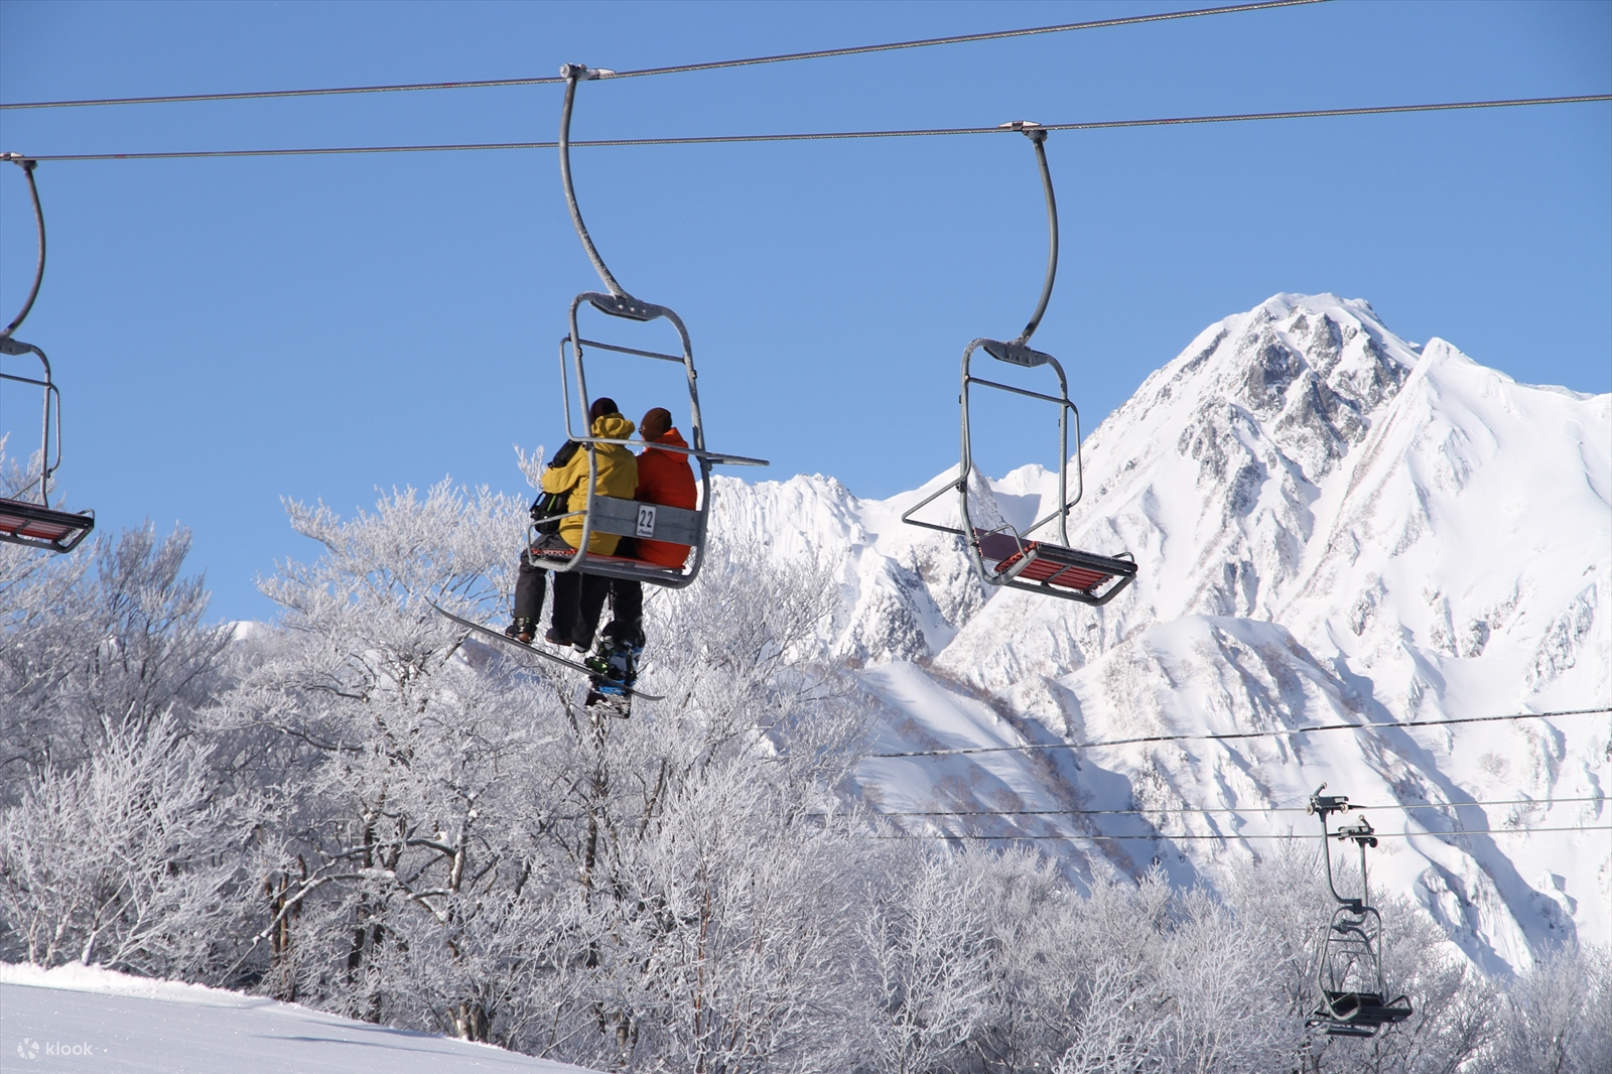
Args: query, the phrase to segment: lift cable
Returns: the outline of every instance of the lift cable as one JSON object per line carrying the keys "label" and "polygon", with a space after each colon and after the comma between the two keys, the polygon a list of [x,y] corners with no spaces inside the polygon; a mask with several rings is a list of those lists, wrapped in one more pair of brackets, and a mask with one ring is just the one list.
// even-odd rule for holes
{"label": "lift cable", "polygon": [[[794,61],[843,57],[933,46],[980,42],[1080,30],[1097,29],[1308,5],[1327,0],[1261,0],[1261,2],[997,31],[867,45],[601,73],[602,78],[617,79],[687,73]],[[397,92],[516,87],[565,84],[564,76],[373,85],[327,88],[212,93],[30,102],[0,103],[0,110],[228,101]]]}
{"label": "lift cable", "polygon": [[[1128,128],[1416,113],[1589,103],[1612,101],[1612,93],[1326,109],[1040,124],[1046,131],[1092,131]],[[381,154],[394,153],[542,150],[559,148],[556,141],[211,150],[61,154],[29,154],[37,161],[64,162]],[[571,142],[572,147],[604,148],[797,142],[1018,133],[998,126],[861,131],[580,140]]]}
{"label": "lift cable", "polygon": [[966,747],[868,754],[863,759],[884,759],[1072,749],[1092,749],[1102,747],[1178,741],[1227,740],[1293,736],[1326,731],[1382,729],[1452,725],[1516,720],[1553,718],[1612,712],[1612,707],[1599,707],[1536,713],[1521,713],[1501,715],[1360,723],[1343,722],[1302,727],[1258,731],[1156,735],[1087,742],[1028,743],[1017,745]]}
{"label": "lift cable", "polygon": [[[1111,834],[1071,832],[1067,833],[1034,833],[998,835],[947,833],[868,834],[866,838],[894,840],[914,839],[980,841],[1054,840],[1121,841],[1214,841],[1225,842],[1233,840],[1313,840],[1315,835],[1307,833],[1265,834],[1205,834],[1197,833]],[[1452,830],[1447,832],[1429,831],[1371,832],[1375,838],[1400,838],[1527,834],[1577,832],[1612,832],[1612,825],[1554,826],[1548,827]]]}
{"label": "lift cable", "polygon": [[[874,811],[869,815],[881,817],[932,817],[1114,815],[1151,816],[1161,814],[1248,814],[1307,813],[1307,807],[1253,806],[1249,807],[1177,807],[1106,809],[1082,809],[938,810],[904,810]],[[1552,807],[1558,805],[1606,802],[1604,795],[1543,799],[1479,800],[1455,802],[1391,803],[1376,805],[1349,804],[1350,811],[1385,810],[1415,811],[1519,805]]]}

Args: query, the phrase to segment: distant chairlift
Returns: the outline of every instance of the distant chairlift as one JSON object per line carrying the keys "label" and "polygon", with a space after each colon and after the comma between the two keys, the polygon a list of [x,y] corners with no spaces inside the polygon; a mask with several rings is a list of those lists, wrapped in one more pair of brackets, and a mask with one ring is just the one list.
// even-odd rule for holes
{"label": "distant chairlift", "polygon": [[[989,584],[1033,591],[1097,606],[1108,602],[1134,580],[1138,565],[1126,552],[1113,557],[1072,549],[1067,527],[1068,514],[1082,496],[1078,409],[1070,399],[1064,370],[1054,358],[1027,345],[1046,310],[1056,274],[1058,258],[1058,226],[1055,197],[1044,147],[1047,132],[1037,124],[1020,120],[1001,126],[1021,131],[1031,140],[1037,157],[1049,216],[1050,252],[1047,271],[1039,302],[1025,329],[1012,342],[981,338],[970,341],[963,355],[961,393],[961,461],[957,479],[919,502],[901,516],[907,523],[964,537],[967,551],[980,577]],[[1005,522],[994,526],[981,525],[971,508],[970,479],[973,472],[969,395],[976,386],[999,390],[1058,405],[1059,466],[1058,477],[1059,508],[1020,531]],[[975,376],[971,362],[979,350],[1002,362],[1026,368],[1047,367],[1056,375],[1057,395],[1036,391]],[[961,529],[916,519],[914,514],[953,489],[960,495]],[[1056,519],[1058,540],[1032,539],[1033,534]],[[1074,492],[1070,495],[1070,418],[1074,427]]]}
{"label": "distant chairlift", "polygon": [[[683,322],[672,309],[635,299],[619,285],[602,260],[582,220],[573,185],[569,158],[571,116],[578,81],[595,79],[613,72],[568,63],[560,71],[566,82],[559,143],[562,183],[572,222],[591,262],[609,293],[585,292],[574,297],[569,310],[569,331],[560,344],[562,386],[565,398],[567,435],[588,453],[589,473],[579,548],[574,554],[546,557],[545,565],[560,571],[583,570],[589,573],[677,588],[690,584],[698,574],[705,546],[711,496],[710,476],[713,465],[767,465],[767,460],[707,452],[690,339]],[[608,444],[642,447],[640,442],[592,437],[590,427],[579,432],[572,426],[573,413],[588,414],[592,403],[586,377],[584,354],[589,349],[681,364],[685,372],[689,400],[688,455],[699,467],[698,506],[692,510],[601,495],[597,491],[597,445]],[[578,312],[584,304],[608,316],[639,322],[666,321],[677,331],[679,353],[670,353],[620,346],[582,337]],[[628,557],[588,552],[589,537],[595,532],[690,545],[690,554],[682,568],[671,568]],[[575,378],[575,397],[567,365]],[[659,445],[661,451],[685,450]]]}
{"label": "distant chairlift", "polygon": [[[23,485],[0,496],[0,540],[60,552],[72,551],[94,527],[94,512],[72,513],[49,507],[50,481],[61,460],[60,425],[60,392],[52,380],[49,359],[39,347],[14,338],[13,332],[24,322],[38,294],[44,270],[46,246],[43,212],[34,177],[36,161],[13,153],[3,153],[0,160],[9,161],[21,167],[28,181],[37,226],[38,250],[36,273],[31,289],[20,312],[0,334],[0,357],[21,358],[32,353],[42,366],[42,378],[9,371],[0,363],[0,389],[10,382],[40,389],[43,403],[38,479],[36,484],[31,473]],[[29,488],[38,485],[35,497],[26,499]]]}
{"label": "distant chairlift", "polygon": [[[1370,824],[1363,818],[1355,825],[1328,831],[1327,816],[1350,809],[1347,796],[1323,796],[1324,783],[1311,797],[1307,810],[1320,818],[1328,887],[1338,906],[1318,937],[1315,965],[1319,1002],[1306,1024],[1319,1027],[1332,1036],[1372,1037],[1385,1027],[1401,1022],[1413,1013],[1410,1002],[1404,994],[1387,1001],[1382,962],[1382,922],[1378,911],[1367,904],[1365,849],[1378,843]],[[1340,896],[1334,881],[1329,840],[1353,841],[1360,851],[1361,897]]]}

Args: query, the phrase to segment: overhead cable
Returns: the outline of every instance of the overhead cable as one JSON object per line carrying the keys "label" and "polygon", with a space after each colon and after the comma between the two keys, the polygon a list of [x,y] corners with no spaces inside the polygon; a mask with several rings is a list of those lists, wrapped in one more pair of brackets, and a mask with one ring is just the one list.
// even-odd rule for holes
{"label": "overhead cable", "polygon": [[[1152,835],[1140,834],[1109,834],[1073,832],[1069,833],[1035,833],[1000,835],[989,835],[958,833],[916,833],[881,835],[869,834],[865,838],[895,840],[916,839],[974,841],[1038,841],[1042,840],[1131,841],[1169,841],[1296,840],[1311,841],[1317,836],[1313,833],[1257,834],[1239,834],[1161,833]],[[1393,832],[1371,831],[1371,836],[1377,838],[1399,838],[1467,836],[1612,831],[1612,825],[1593,826],[1561,826],[1526,828],[1478,829],[1443,831],[1409,831]]]}
{"label": "overhead cable", "polygon": [[[867,815],[881,817],[931,817],[1113,815],[1151,816],[1162,814],[1241,814],[1308,813],[1308,807],[1251,806],[1247,807],[1178,807],[1099,809],[1075,808],[1063,809],[947,810],[900,810],[874,811]],[[1565,798],[1541,799],[1481,800],[1438,803],[1390,803],[1377,805],[1349,804],[1349,812],[1400,810],[1406,812],[1474,807],[1525,805],[1551,807],[1558,805],[1605,802],[1603,795]]]}
{"label": "overhead cable", "polygon": [[[1131,128],[1419,113],[1588,103],[1612,101],[1612,94],[1585,95],[1285,111],[1040,124],[1047,131],[1093,131]],[[59,154],[30,154],[31,159],[54,162],[347,155],[398,153],[539,150],[558,148],[557,141],[462,143],[399,145]],[[767,143],[983,135],[1017,133],[1017,128],[975,127],[641,138],[571,141],[572,148],[606,148]]]}
{"label": "overhead cable", "polygon": [[[794,61],[843,57],[942,45],[971,43],[1089,29],[1097,29],[1316,4],[1326,0],[1263,0],[1259,2],[1185,11],[1141,15],[1000,31],[993,31],[890,43],[856,46],[621,71],[600,71],[599,78],[617,79],[697,72]],[[564,77],[528,77],[464,81],[447,81],[286,90],[230,92],[31,102],[0,103],[0,110],[223,101],[478,88],[496,88],[564,84]]]}
{"label": "overhead cable", "polygon": [[1292,736],[1329,731],[1385,729],[1450,725],[1564,717],[1612,712],[1608,706],[1551,712],[1357,723],[1345,722],[1259,731],[1155,735],[1086,742],[1027,743],[1015,745],[964,747],[867,754],[864,759],[884,759],[964,755],[1009,752],[1030,752],[1065,749],[1093,749],[1103,747],[1180,741],[1229,740]]}

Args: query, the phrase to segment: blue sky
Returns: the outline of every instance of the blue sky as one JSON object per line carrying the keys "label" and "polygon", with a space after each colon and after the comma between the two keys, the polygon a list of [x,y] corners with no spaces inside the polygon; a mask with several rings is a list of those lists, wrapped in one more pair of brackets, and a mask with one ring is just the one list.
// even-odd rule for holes
{"label": "blue sky", "polygon": [[[373,505],[378,489],[454,480],[522,492],[512,445],[557,444],[562,412],[556,346],[571,296],[599,286],[568,223],[553,150],[41,163],[51,256],[39,301],[18,336],[47,350],[65,399],[63,494],[111,533],[144,522],[189,527],[220,618],[272,616],[252,582],[279,558],[318,553],[286,525],[280,499],[322,500],[343,512]],[[1068,368],[1088,431],[1207,324],[1285,290],[1365,297],[1407,339],[1439,336],[1522,381],[1612,391],[1612,103],[1533,108],[1054,133],[1048,143],[1064,239],[1057,289],[1035,342]],[[914,488],[956,462],[958,358],[971,337],[1015,335],[1035,303],[1045,259],[1045,221],[1032,152],[1022,136],[994,135],[577,150],[574,162],[584,216],[609,265],[629,292],[676,309],[692,331],[709,447],[773,460],[747,480],[830,473],[860,495],[883,497]],[[1612,3],[1401,3],[1336,1],[1307,7],[583,85],[574,118],[576,139],[971,127],[1024,118],[1053,123],[1612,92]],[[566,61],[627,70],[1203,7],[1173,3],[171,3],[2,0],[0,7],[0,102],[554,76]],[[0,112],[0,149],[36,154],[553,140],[562,89],[530,87]],[[0,316],[12,317],[33,275],[32,221],[20,170],[0,169]],[[661,400],[658,385],[594,382],[634,417]],[[21,430],[34,406],[8,387],[0,422]],[[1001,429],[1001,458],[1013,458],[1021,429]]]}

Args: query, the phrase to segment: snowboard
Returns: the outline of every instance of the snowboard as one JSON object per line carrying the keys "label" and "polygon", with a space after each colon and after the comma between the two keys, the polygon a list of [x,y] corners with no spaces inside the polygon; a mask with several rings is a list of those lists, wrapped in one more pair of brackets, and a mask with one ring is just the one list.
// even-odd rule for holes
{"label": "snowboard", "polygon": [[590,706],[602,701],[612,706],[624,706],[632,698],[642,698],[648,700],[664,700],[663,696],[643,691],[633,686],[599,675],[585,664],[532,645],[525,644],[494,629],[447,611],[433,601],[428,601],[435,610],[448,619],[481,635],[528,654],[587,675],[591,685],[585,704]]}

